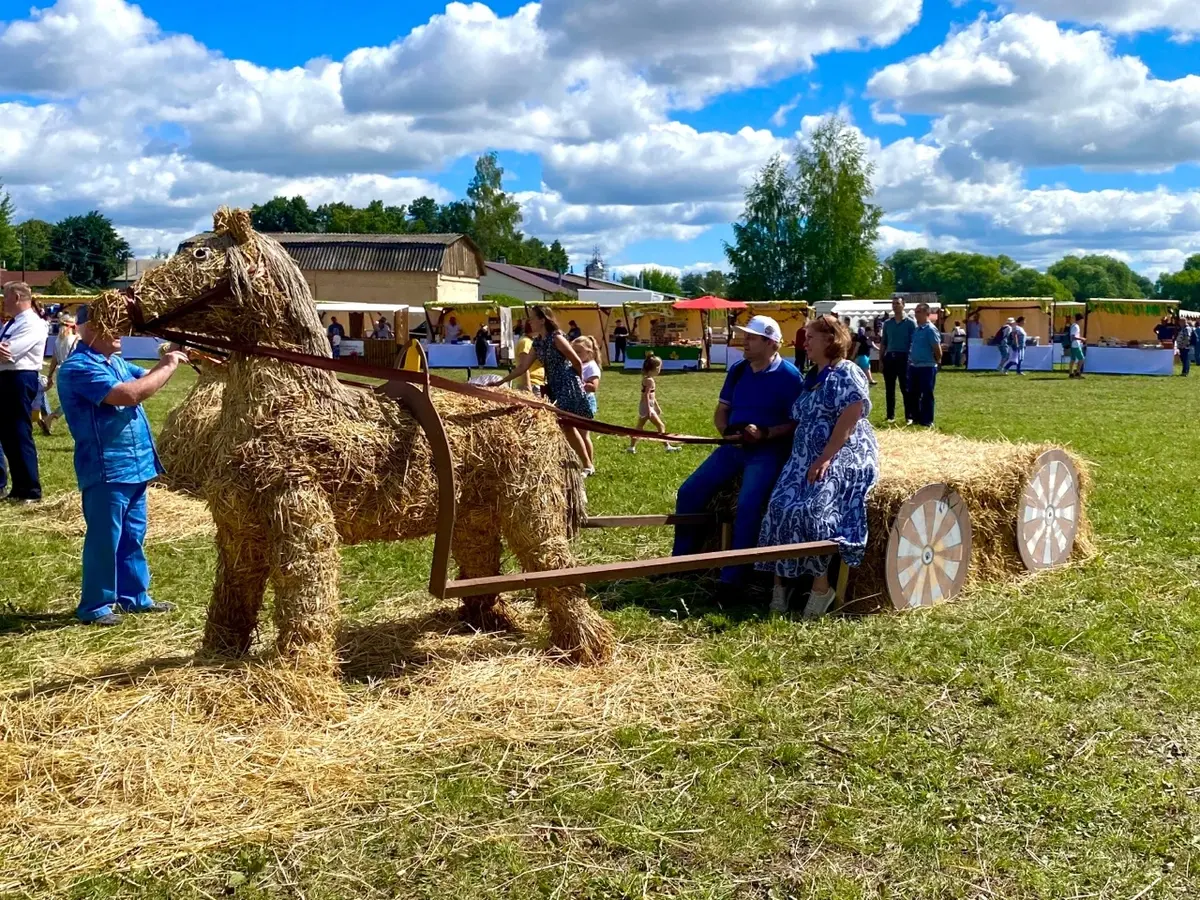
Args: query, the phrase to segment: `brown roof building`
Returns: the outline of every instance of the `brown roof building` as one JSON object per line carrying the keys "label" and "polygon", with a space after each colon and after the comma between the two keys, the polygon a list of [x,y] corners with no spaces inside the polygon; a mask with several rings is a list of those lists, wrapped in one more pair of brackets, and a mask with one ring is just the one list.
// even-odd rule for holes
{"label": "brown roof building", "polygon": [[19,270],[8,270],[0,269],[0,286],[13,282],[25,281],[32,289],[47,288],[55,279],[66,274],[60,270],[27,270],[23,272]]}

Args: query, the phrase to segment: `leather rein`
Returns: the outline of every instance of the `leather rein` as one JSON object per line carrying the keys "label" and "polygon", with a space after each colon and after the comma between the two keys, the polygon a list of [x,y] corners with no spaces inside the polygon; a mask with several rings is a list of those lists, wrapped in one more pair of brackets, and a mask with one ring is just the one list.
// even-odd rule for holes
{"label": "leather rein", "polygon": [[[505,407],[522,406],[551,412],[564,424],[586,431],[616,436],[671,443],[706,445],[740,443],[740,437],[715,438],[643,431],[584,417],[561,409],[551,404],[511,392],[501,394],[492,389],[451,380],[427,371],[413,372],[371,364],[344,362],[327,357],[292,350],[204,335],[195,335],[166,327],[187,315],[206,309],[213,303],[233,296],[228,280],[174,309],[146,321],[131,288],[124,289],[129,315],[136,331],[158,337],[178,345],[216,356],[232,353],[327,371],[340,375],[376,379],[388,382],[402,382],[437,388]],[[372,387],[358,382],[346,381],[349,386]]]}

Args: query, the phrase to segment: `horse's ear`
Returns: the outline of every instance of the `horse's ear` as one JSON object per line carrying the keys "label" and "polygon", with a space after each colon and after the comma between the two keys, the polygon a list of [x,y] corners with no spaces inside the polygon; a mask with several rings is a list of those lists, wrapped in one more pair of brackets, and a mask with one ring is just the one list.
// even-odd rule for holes
{"label": "horse's ear", "polygon": [[227,233],[239,244],[245,244],[249,242],[253,234],[250,211],[240,209],[233,209],[223,205],[214,215],[214,233]]}

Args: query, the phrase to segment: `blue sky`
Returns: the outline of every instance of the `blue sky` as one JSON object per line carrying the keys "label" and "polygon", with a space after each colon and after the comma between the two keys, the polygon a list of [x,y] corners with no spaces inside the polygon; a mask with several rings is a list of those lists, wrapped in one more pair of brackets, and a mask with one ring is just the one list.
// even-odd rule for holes
{"label": "blue sky", "polygon": [[1151,276],[1200,250],[1200,47],[1200,4],[1178,0],[1110,0],[1099,17],[1091,0],[1014,0],[1007,4],[910,0],[764,0],[738,10],[723,0],[545,0],[540,4],[358,3],[344,16],[313,0],[245,2],[230,16],[216,16],[202,3],[65,0],[32,13],[27,2],[0,1],[0,109],[11,137],[0,149],[0,177],[23,216],[54,217],[97,207],[109,215],[140,252],[171,244],[197,228],[219,203],[260,203],[277,192],[304,193],[314,204],[331,200],[405,202],[426,192],[445,200],[462,194],[478,153],[495,149],[527,211],[525,231],[564,242],[577,259],[597,246],[614,265],[719,266],[744,187],[773,152],[791,153],[817,117],[839,111],[861,130],[877,166],[877,199],[887,212],[879,252],[912,246],[1002,252],[1042,268],[1068,252],[1114,252]]}

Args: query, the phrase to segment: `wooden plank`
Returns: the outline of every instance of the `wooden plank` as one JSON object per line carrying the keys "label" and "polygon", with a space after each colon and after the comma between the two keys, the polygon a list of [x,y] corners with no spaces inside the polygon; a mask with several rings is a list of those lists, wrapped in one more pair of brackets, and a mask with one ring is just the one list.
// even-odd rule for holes
{"label": "wooden plank", "polygon": [[637,527],[690,526],[716,526],[720,523],[716,515],[702,514],[673,515],[675,514],[662,515],[598,516],[588,518],[582,527],[589,528]]}
{"label": "wooden plank", "polygon": [[718,567],[814,556],[833,555],[839,551],[836,542],[822,541],[772,547],[725,551],[597,565],[451,581],[446,584],[442,599],[490,594],[529,588],[552,587],[588,583],[601,583],[636,579],[652,575],[704,570]]}

